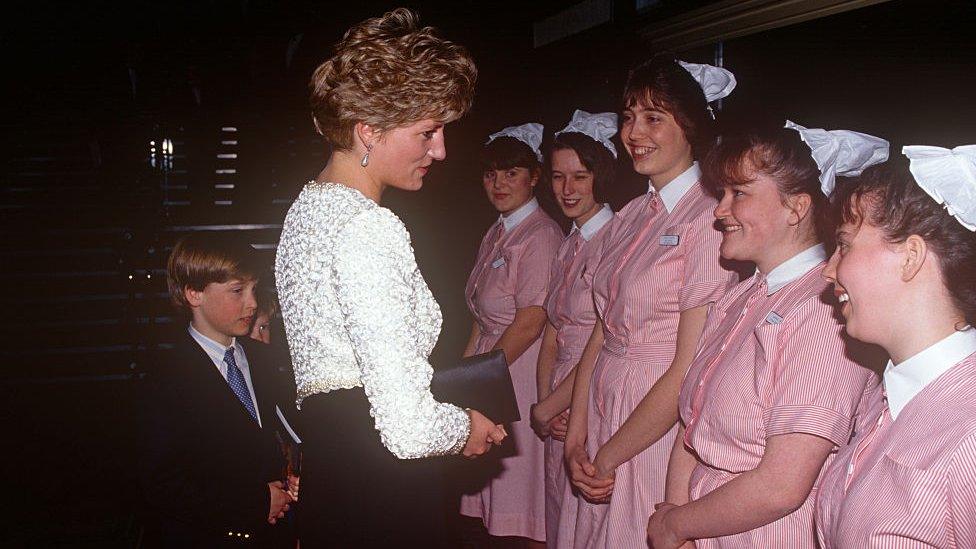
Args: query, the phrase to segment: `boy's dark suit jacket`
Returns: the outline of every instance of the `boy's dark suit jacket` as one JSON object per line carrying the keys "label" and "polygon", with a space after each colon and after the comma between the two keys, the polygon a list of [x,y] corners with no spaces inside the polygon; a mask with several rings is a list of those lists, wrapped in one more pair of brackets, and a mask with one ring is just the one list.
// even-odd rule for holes
{"label": "boy's dark suit jacket", "polygon": [[270,528],[266,521],[270,504],[268,482],[282,479],[284,461],[276,432],[287,438],[274,409],[277,403],[285,410],[289,403],[279,403],[276,379],[277,368],[267,346],[244,337],[237,338],[246,354],[263,429],[252,419],[206,353],[185,330],[181,330],[174,350],[152,366],[142,386],[140,439],[143,447],[138,466],[146,507],[146,541],[148,547],[208,547],[243,544],[253,546],[265,546],[270,535]]}

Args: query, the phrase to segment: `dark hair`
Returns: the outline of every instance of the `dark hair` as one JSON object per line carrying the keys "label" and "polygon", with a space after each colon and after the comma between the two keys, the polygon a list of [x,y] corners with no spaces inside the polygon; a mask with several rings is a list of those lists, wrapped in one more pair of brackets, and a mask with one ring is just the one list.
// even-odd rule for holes
{"label": "dark hair", "polygon": [[785,128],[747,130],[724,135],[720,143],[715,146],[706,158],[703,170],[703,186],[712,194],[721,199],[723,186],[740,185],[748,182],[748,175],[745,171],[747,159],[751,162],[753,168],[767,175],[775,181],[780,194],[784,197],[806,193],[811,199],[810,214],[818,241],[830,243],[833,239],[834,225],[828,211],[828,202],[821,189],[820,171],[811,154],[811,149],[802,140],[796,131]]}
{"label": "dark hair", "polygon": [[279,316],[280,308],[278,301],[276,288],[273,282],[273,274],[272,276],[262,277],[257,286],[255,294],[257,305],[256,314],[266,314],[270,320]]}
{"label": "dark hair", "polygon": [[716,132],[704,93],[698,82],[670,55],[658,54],[631,70],[624,88],[623,99],[624,108],[638,104],[652,106],[671,114],[684,133],[687,140],[692,147],[694,158],[703,159],[715,142]]}
{"label": "dark hair", "polygon": [[867,169],[860,176],[838,185],[834,199],[834,213],[838,223],[859,224],[864,221],[880,228],[890,243],[902,243],[911,235],[920,235],[938,258],[943,281],[954,301],[970,325],[976,324],[976,234],[964,227],[922,189],[918,185],[909,171],[907,159],[898,158]]}
{"label": "dark hair", "polygon": [[[566,150],[571,150],[575,152],[583,166],[593,173],[593,195],[598,203],[607,202],[607,198],[616,175],[616,162],[610,151],[602,144],[588,136],[577,132],[568,132],[558,135],[554,140],[551,151]],[[551,162],[547,167],[551,179]]]}
{"label": "dark hair", "polygon": [[185,311],[190,310],[184,292],[186,288],[201,291],[210,283],[223,283],[233,279],[259,280],[261,269],[255,250],[245,241],[236,235],[210,232],[197,232],[185,236],[176,243],[167,261],[167,284],[171,299],[177,307]]}
{"label": "dark hair", "polygon": [[483,147],[481,154],[481,165],[483,170],[505,170],[517,167],[522,167],[528,169],[535,174],[539,174],[542,167],[534,151],[526,144],[514,137],[498,137]]}

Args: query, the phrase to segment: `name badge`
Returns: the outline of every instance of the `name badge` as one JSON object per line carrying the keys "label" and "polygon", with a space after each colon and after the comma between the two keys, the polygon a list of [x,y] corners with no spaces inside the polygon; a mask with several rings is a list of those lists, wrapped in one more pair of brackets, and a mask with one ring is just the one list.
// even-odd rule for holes
{"label": "name badge", "polygon": [[771,324],[778,324],[782,323],[784,319],[774,311],[767,314],[766,321]]}
{"label": "name badge", "polygon": [[493,269],[498,268],[504,265],[505,265],[506,262],[504,258],[499,258],[492,262],[491,266]]}
{"label": "name badge", "polygon": [[659,242],[661,246],[678,246],[680,239],[679,235],[662,235]]}

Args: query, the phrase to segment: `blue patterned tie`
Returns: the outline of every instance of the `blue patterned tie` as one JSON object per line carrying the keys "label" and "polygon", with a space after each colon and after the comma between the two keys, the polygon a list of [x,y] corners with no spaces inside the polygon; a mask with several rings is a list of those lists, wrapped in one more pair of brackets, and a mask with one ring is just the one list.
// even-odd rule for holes
{"label": "blue patterned tie", "polygon": [[227,365],[227,381],[232,390],[253,419],[257,421],[255,406],[250,396],[249,391],[242,372],[237,365],[234,355],[234,347],[227,349],[224,357],[224,361]]}

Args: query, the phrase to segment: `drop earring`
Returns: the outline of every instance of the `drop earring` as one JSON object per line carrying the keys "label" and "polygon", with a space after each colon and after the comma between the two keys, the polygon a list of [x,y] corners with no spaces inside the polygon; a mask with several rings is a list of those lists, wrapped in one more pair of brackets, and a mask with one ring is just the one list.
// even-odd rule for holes
{"label": "drop earring", "polygon": [[368,144],[370,145],[367,145],[367,150],[361,161],[361,166],[364,168],[368,166],[370,153],[372,148],[372,144]]}

